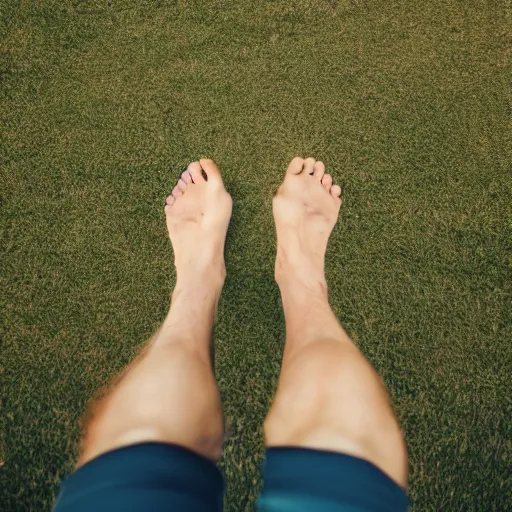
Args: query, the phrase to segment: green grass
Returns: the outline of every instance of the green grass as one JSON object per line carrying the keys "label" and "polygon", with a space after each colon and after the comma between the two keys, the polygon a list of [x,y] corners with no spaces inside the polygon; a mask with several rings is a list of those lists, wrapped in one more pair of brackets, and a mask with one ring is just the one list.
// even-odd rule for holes
{"label": "green grass", "polygon": [[410,457],[410,492],[414,511],[504,511],[512,495],[508,470],[512,460],[511,400],[512,160],[510,85],[511,12],[506,2],[458,1],[295,0],[253,1],[58,1],[2,0],[0,71],[2,103],[2,307],[1,376],[2,380],[0,502],[3,511],[50,510],[60,477],[72,468],[79,434],[78,421],[90,396],[118,372],[163,320],[175,275],[163,217],[163,202],[185,164],[203,155],[218,161],[235,204],[227,245],[228,276],[216,330],[216,359],[229,433],[222,464],[228,478],[226,511],[250,510],[259,489],[259,467],[263,450],[261,426],[275,389],[283,345],[284,327],[278,292],[273,280],[274,239],[270,200],[292,155],[321,157],[345,191],[342,218],[332,237],[327,264],[331,304],[352,337],[383,376],[405,431]]}

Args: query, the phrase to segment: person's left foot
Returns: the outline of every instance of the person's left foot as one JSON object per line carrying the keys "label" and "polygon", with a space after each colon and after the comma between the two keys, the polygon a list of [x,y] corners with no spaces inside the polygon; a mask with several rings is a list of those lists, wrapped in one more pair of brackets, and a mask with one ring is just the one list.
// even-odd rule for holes
{"label": "person's left foot", "polygon": [[189,277],[193,278],[206,271],[213,282],[217,282],[217,278],[221,278],[220,285],[225,277],[224,250],[224,245],[232,208],[232,199],[224,187],[220,172],[213,160],[202,159],[198,162],[192,162],[183,173],[178,183],[166,200],[165,210],[167,227],[174,252],[178,280],[185,280]]}

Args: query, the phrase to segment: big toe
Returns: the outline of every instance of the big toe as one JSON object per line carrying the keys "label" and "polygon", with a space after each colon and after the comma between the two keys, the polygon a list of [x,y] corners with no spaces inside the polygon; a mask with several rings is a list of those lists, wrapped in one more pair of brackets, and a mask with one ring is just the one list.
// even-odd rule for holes
{"label": "big toe", "polygon": [[301,173],[304,167],[304,159],[303,159],[299,157],[294,157],[291,161],[287,169],[286,173],[292,175],[297,175]]}
{"label": "big toe", "polygon": [[209,159],[200,159],[200,164],[206,175],[208,179],[208,182],[217,183],[222,183],[221,175],[217,165],[213,160]]}

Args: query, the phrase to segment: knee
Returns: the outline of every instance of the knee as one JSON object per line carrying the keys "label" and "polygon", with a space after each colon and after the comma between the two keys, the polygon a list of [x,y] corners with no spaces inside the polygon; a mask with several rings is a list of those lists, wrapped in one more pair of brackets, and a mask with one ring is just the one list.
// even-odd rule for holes
{"label": "knee", "polygon": [[399,482],[403,483],[405,476],[404,462],[406,458],[403,436],[393,413],[386,390],[380,378],[372,367],[355,347],[327,341],[319,345],[304,348],[286,362],[274,403],[265,423],[265,436],[269,445],[294,445],[342,452],[370,460],[386,470]]}
{"label": "knee", "polygon": [[[301,430],[312,428],[327,421],[332,424],[343,417],[343,423],[346,427],[352,423],[362,423],[361,414],[374,414],[374,409],[362,406],[371,398],[381,398],[385,393],[375,372],[354,346],[342,346],[339,342],[324,341],[309,345],[289,355],[285,358],[277,392],[274,402],[265,424],[265,428],[270,434],[279,423],[287,424],[292,428],[297,425],[301,425]],[[352,411],[351,415],[344,414],[348,408]],[[359,425],[353,425],[359,431]]]}
{"label": "knee", "polygon": [[224,435],[223,420],[219,395],[211,369],[206,367],[206,363],[185,348],[176,345],[170,350],[155,351],[145,359],[140,361],[118,384],[102,398],[93,403],[84,426],[84,435],[82,443],[82,453],[102,452],[130,444],[154,441],[179,444],[215,461],[220,458]]}

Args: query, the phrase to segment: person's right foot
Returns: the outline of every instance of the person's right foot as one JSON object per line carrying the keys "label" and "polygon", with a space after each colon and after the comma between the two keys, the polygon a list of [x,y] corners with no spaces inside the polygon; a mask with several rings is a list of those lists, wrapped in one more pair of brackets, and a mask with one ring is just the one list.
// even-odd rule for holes
{"label": "person's right foot", "polygon": [[275,274],[276,280],[280,286],[298,282],[310,288],[325,287],[324,260],[328,239],[337,220],[341,202],[341,188],[337,185],[333,185],[331,176],[325,173],[324,163],[311,158],[303,159],[296,156],[290,163],[283,182],[273,200],[273,209],[277,235],[277,252]]}

